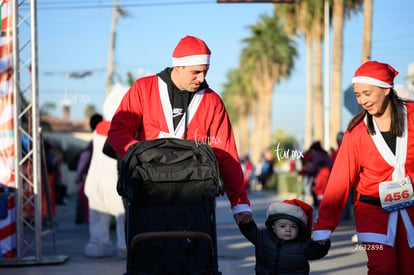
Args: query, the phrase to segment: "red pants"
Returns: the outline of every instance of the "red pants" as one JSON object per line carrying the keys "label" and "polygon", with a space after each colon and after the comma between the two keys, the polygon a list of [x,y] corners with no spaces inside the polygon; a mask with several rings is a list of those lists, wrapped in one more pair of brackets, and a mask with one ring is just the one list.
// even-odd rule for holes
{"label": "red pants", "polygon": [[[380,245],[381,249],[366,249],[368,260],[367,266],[368,268],[368,274],[385,275],[391,274],[400,275],[409,275],[413,274],[414,268],[414,248],[409,247],[405,228],[400,214],[398,215],[397,232],[394,247],[384,245]],[[366,243],[367,247],[378,247],[379,244]]]}

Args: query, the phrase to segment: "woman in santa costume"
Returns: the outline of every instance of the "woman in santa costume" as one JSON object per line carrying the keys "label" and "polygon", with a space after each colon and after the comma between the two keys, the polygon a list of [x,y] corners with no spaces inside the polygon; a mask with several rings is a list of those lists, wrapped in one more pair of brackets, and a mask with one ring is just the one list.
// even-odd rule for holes
{"label": "woman in santa costume", "polygon": [[398,97],[393,88],[395,76],[399,73],[394,68],[387,64],[369,60],[358,68],[352,81],[357,101],[364,109],[351,121],[345,134],[337,155],[319,211],[318,219],[313,230],[313,239],[321,242],[330,238],[332,231],[336,228],[341,217],[341,213],[346,204],[348,195],[353,185],[355,186],[354,211],[358,240],[364,244],[360,248],[366,251],[368,259],[368,274],[412,274],[414,267],[414,227],[413,186],[411,182],[414,177],[414,103],[405,101]]}
{"label": "woman in santa costume", "polygon": [[219,95],[210,88],[205,80],[206,75],[209,68],[211,52],[203,40],[193,36],[186,36],[179,41],[173,53],[172,59],[173,67],[165,69],[158,74],[138,79],[131,87],[123,99],[112,120],[108,136],[110,145],[123,157],[130,146],[141,140],[148,140],[166,137],[184,138],[210,144],[216,156],[221,174],[236,222],[249,222],[252,216],[246,188],[230,122],[224,105]]}

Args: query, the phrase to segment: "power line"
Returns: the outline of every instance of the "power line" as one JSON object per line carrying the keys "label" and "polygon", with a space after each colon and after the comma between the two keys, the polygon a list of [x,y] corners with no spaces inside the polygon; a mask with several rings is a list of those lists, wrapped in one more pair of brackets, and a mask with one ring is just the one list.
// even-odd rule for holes
{"label": "power line", "polygon": [[[98,4],[100,3],[94,4],[89,2],[83,1],[76,1],[66,2],[61,1],[57,2],[37,2],[37,10],[57,10],[66,9],[64,10],[73,9],[87,9],[108,8],[112,8],[114,3],[106,3]],[[143,7],[168,6],[192,5],[212,4],[216,2],[211,0],[201,1],[197,1],[191,0],[193,1],[185,1],[163,2],[153,2],[153,1],[145,3],[127,2],[129,3],[118,3],[118,5],[124,8]]]}

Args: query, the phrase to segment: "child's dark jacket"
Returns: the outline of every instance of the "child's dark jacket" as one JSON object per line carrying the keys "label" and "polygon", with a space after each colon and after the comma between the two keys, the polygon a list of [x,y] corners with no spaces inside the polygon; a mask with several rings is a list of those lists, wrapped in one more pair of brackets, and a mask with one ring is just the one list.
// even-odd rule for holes
{"label": "child's dark jacket", "polygon": [[322,258],[326,255],[330,247],[330,242],[328,241],[325,245],[321,245],[309,238],[298,240],[287,241],[281,242],[270,228],[259,229],[254,221],[247,224],[239,224],[240,231],[249,241],[253,243],[255,247],[256,265],[255,269],[257,275],[268,275],[275,274],[279,275],[296,274],[309,274],[309,265],[308,261]]}

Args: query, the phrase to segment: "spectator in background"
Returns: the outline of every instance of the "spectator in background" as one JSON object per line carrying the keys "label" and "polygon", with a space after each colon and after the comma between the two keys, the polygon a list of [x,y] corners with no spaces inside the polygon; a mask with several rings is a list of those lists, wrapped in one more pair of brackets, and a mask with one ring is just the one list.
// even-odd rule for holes
{"label": "spectator in background", "polygon": [[316,204],[320,205],[320,203],[323,197],[330,173],[330,169],[328,165],[324,162],[320,162],[319,170],[316,175],[315,180],[314,192],[318,203]]}
{"label": "spectator in background", "polygon": [[333,151],[331,155],[332,161],[333,163],[335,160],[340,147],[344,134],[344,132],[340,131],[342,132],[338,132],[336,137],[337,149]]}
{"label": "spectator in background", "polygon": [[62,181],[62,159],[63,159],[61,147],[56,145],[56,146],[45,144],[45,149],[47,165],[47,169],[49,177],[49,181],[51,181],[54,186],[54,190],[55,202],[57,205],[61,205],[65,204],[65,197],[67,197],[67,189],[66,185]]}
{"label": "spectator in background", "polygon": [[273,155],[271,151],[267,151],[262,157],[260,163],[261,170],[259,176],[258,175],[258,180],[261,184],[263,189],[268,189],[268,182],[274,172],[274,159]]}
{"label": "spectator in background", "polygon": [[[94,142],[90,141],[85,149],[81,153],[78,162],[76,171],[75,182],[77,186],[78,195],[76,205],[76,211],[75,224],[81,224],[89,221],[89,214],[88,199],[84,193],[84,189],[85,181],[89,167],[92,155],[93,149],[93,143]],[[94,113],[90,118],[89,124],[91,131],[95,131],[96,126],[103,118],[101,114]]]}
{"label": "spectator in background", "polygon": [[330,171],[332,167],[332,159],[330,155],[323,149],[319,141],[315,141],[315,142],[311,144],[308,154],[310,157],[310,161],[306,163],[303,169],[302,174],[306,174],[310,179],[310,185],[311,192],[313,199],[313,205],[316,209],[318,206],[318,200],[317,196],[314,191],[315,185],[315,181],[319,171],[320,171],[320,167],[327,166]]}
{"label": "spectator in background", "polygon": [[303,190],[299,195],[298,193],[298,198],[302,197],[303,199],[309,195],[311,194],[311,187],[312,177],[307,174],[306,171],[307,166],[309,166],[311,162],[311,154],[309,150],[303,152],[303,156],[300,160],[300,168],[298,172],[299,177],[298,178],[298,183],[297,185],[299,190]]}
{"label": "spectator in background", "polygon": [[252,163],[250,160],[249,155],[245,155],[247,156],[241,158],[240,161],[242,168],[244,179],[244,184],[248,190],[249,189],[251,188],[252,177],[254,176],[254,168]]}

